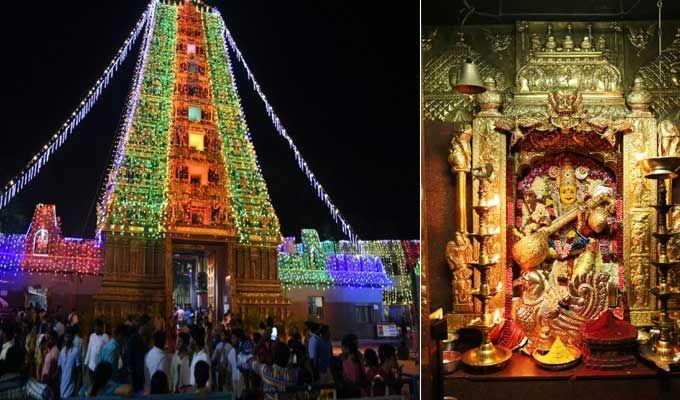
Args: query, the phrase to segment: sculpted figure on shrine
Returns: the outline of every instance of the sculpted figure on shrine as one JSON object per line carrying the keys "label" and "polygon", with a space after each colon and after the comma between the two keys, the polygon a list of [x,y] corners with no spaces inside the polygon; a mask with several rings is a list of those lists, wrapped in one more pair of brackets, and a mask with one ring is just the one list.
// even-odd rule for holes
{"label": "sculpted figure on shrine", "polygon": [[462,131],[454,133],[451,143],[450,153],[448,159],[452,169],[452,171],[470,171],[471,165],[471,150],[470,143],[472,135],[472,129],[470,125],[467,125]]}
{"label": "sculpted figure on shrine", "polygon": [[473,251],[471,243],[467,237],[461,232],[456,232],[454,240],[447,243],[446,252],[446,258],[452,273],[452,285],[453,289],[454,303],[462,304],[469,303],[471,299],[469,292],[471,288],[471,284],[470,279],[472,275],[472,271],[467,264],[472,261]]}
{"label": "sculpted figure on shrine", "polygon": [[666,156],[673,156],[678,155],[678,146],[680,143],[680,133],[676,125],[670,120],[664,120],[659,123],[659,155]]}

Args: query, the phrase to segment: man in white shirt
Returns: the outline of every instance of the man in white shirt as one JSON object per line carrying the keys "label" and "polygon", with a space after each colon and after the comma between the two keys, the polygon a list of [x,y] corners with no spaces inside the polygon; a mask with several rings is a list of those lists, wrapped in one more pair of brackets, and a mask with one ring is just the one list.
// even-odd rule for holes
{"label": "man in white shirt", "polygon": [[144,363],[145,394],[149,394],[151,387],[151,377],[158,371],[162,371],[169,380],[170,376],[170,359],[164,350],[166,340],[165,331],[156,331],[153,336],[154,342],[154,346],[145,354]]}
{"label": "man in white shirt", "polygon": [[[210,365],[210,358],[206,351],[205,344],[205,333],[202,327],[196,327],[192,332],[192,336],[194,347],[194,354],[191,362],[190,375],[190,385],[196,387],[195,376],[195,366],[198,361],[203,361]],[[211,388],[211,381],[209,380],[206,387]]]}
{"label": "man in white shirt", "polygon": [[181,332],[178,336],[177,346],[176,351],[172,358],[171,365],[171,374],[172,378],[170,381],[171,384],[170,393],[182,393],[190,384],[191,357],[189,351],[190,336],[186,332]]}
{"label": "man in white shirt", "polygon": [[[109,339],[108,335],[103,332],[103,320],[97,319],[94,324],[94,332],[90,335],[88,343],[87,351],[84,362],[88,369],[92,381],[94,381],[94,372],[98,363],[99,363],[102,349]],[[80,348],[77,344],[76,348]]]}

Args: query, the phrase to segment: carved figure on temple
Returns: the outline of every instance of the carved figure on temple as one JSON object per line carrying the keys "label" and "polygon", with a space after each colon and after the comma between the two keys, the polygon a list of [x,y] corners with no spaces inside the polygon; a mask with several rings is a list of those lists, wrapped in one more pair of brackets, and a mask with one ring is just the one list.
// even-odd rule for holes
{"label": "carved figure on temple", "polygon": [[549,51],[555,51],[556,47],[557,49],[557,44],[555,40],[554,36],[548,36],[547,38],[546,45],[546,49]]}
{"label": "carved figure on temple", "polygon": [[456,232],[453,241],[448,242],[446,248],[445,256],[452,274],[452,282],[454,302],[459,304],[463,304],[471,302],[471,298],[469,292],[471,288],[471,284],[470,279],[472,275],[472,271],[467,264],[472,261],[473,253],[473,248],[468,238],[461,232]]}
{"label": "carved figure on temple", "polygon": [[637,165],[634,169],[633,167],[630,178],[631,180],[632,194],[631,198],[632,198],[636,207],[643,207],[650,203],[650,198],[651,192],[649,189],[649,180],[645,179],[642,168],[641,166]]}
{"label": "carved figure on temple", "polygon": [[649,272],[646,270],[645,266],[641,261],[640,257],[632,257],[631,261],[633,265],[631,265],[631,285],[632,283],[634,297],[633,302],[633,307],[642,307],[646,306],[648,282],[648,276]]}
{"label": "carved figure on temple", "polygon": [[531,38],[531,41],[532,51],[537,52],[541,51],[542,47],[542,43],[540,38],[538,34],[534,33]]}
{"label": "carved figure on temple", "polygon": [[649,222],[649,214],[637,214],[634,218],[631,227],[631,252],[635,254],[646,254],[648,250],[648,244],[647,233]]}
{"label": "carved figure on temple", "polygon": [[659,123],[659,133],[660,139],[658,152],[662,156],[673,156],[678,155],[678,146],[680,143],[680,133],[676,125],[671,120],[664,120]]}
{"label": "carved figure on temple", "polygon": [[451,141],[451,146],[448,160],[451,166],[453,172],[463,171],[464,172],[470,171],[471,165],[471,150],[470,143],[472,136],[472,129],[470,125],[466,125],[464,129],[459,132],[455,132]]}
{"label": "carved figure on temple", "polygon": [[634,28],[629,25],[626,26],[628,30],[628,38],[630,42],[637,50],[637,56],[639,57],[642,51],[646,49],[647,45],[654,34],[656,29],[656,24],[653,23],[645,28]]}
{"label": "carved figure on temple", "polygon": [[566,91],[558,90],[560,91],[555,91],[548,94],[548,99],[550,106],[550,111],[558,116],[567,115],[572,115],[580,113],[582,109],[582,96],[580,92]]}
{"label": "carved figure on temple", "polygon": [[584,50],[588,51],[592,48],[592,44],[590,38],[590,36],[586,35],[583,39],[580,45],[580,47]]}

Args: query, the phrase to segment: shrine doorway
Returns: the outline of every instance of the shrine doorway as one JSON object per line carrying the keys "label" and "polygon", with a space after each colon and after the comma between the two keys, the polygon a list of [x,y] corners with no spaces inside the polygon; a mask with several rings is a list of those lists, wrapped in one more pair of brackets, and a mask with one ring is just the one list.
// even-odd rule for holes
{"label": "shrine doorway", "polygon": [[167,294],[172,307],[181,307],[185,312],[190,311],[192,315],[199,311],[204,315],[209,312],[214,320],[221,318],[225,310],[225,288],[228,288],[226,277],[227,273],[226,246],[222,243],[184,240],[172,240],[172,284],[165,287],[172,288],[172,292]]}

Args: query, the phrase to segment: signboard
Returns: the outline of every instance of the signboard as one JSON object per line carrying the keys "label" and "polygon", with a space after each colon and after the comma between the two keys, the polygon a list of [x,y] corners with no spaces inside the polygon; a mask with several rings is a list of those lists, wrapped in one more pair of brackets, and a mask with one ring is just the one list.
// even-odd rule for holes
{"label": "signboard", "polygon": [[399,336],[398,330],[396,324],[392,323],[388,323],[390,324],[378,324],[376,325],[377,331],[377,335],[380,339],[385,337],[390,338],[395,338]]}

